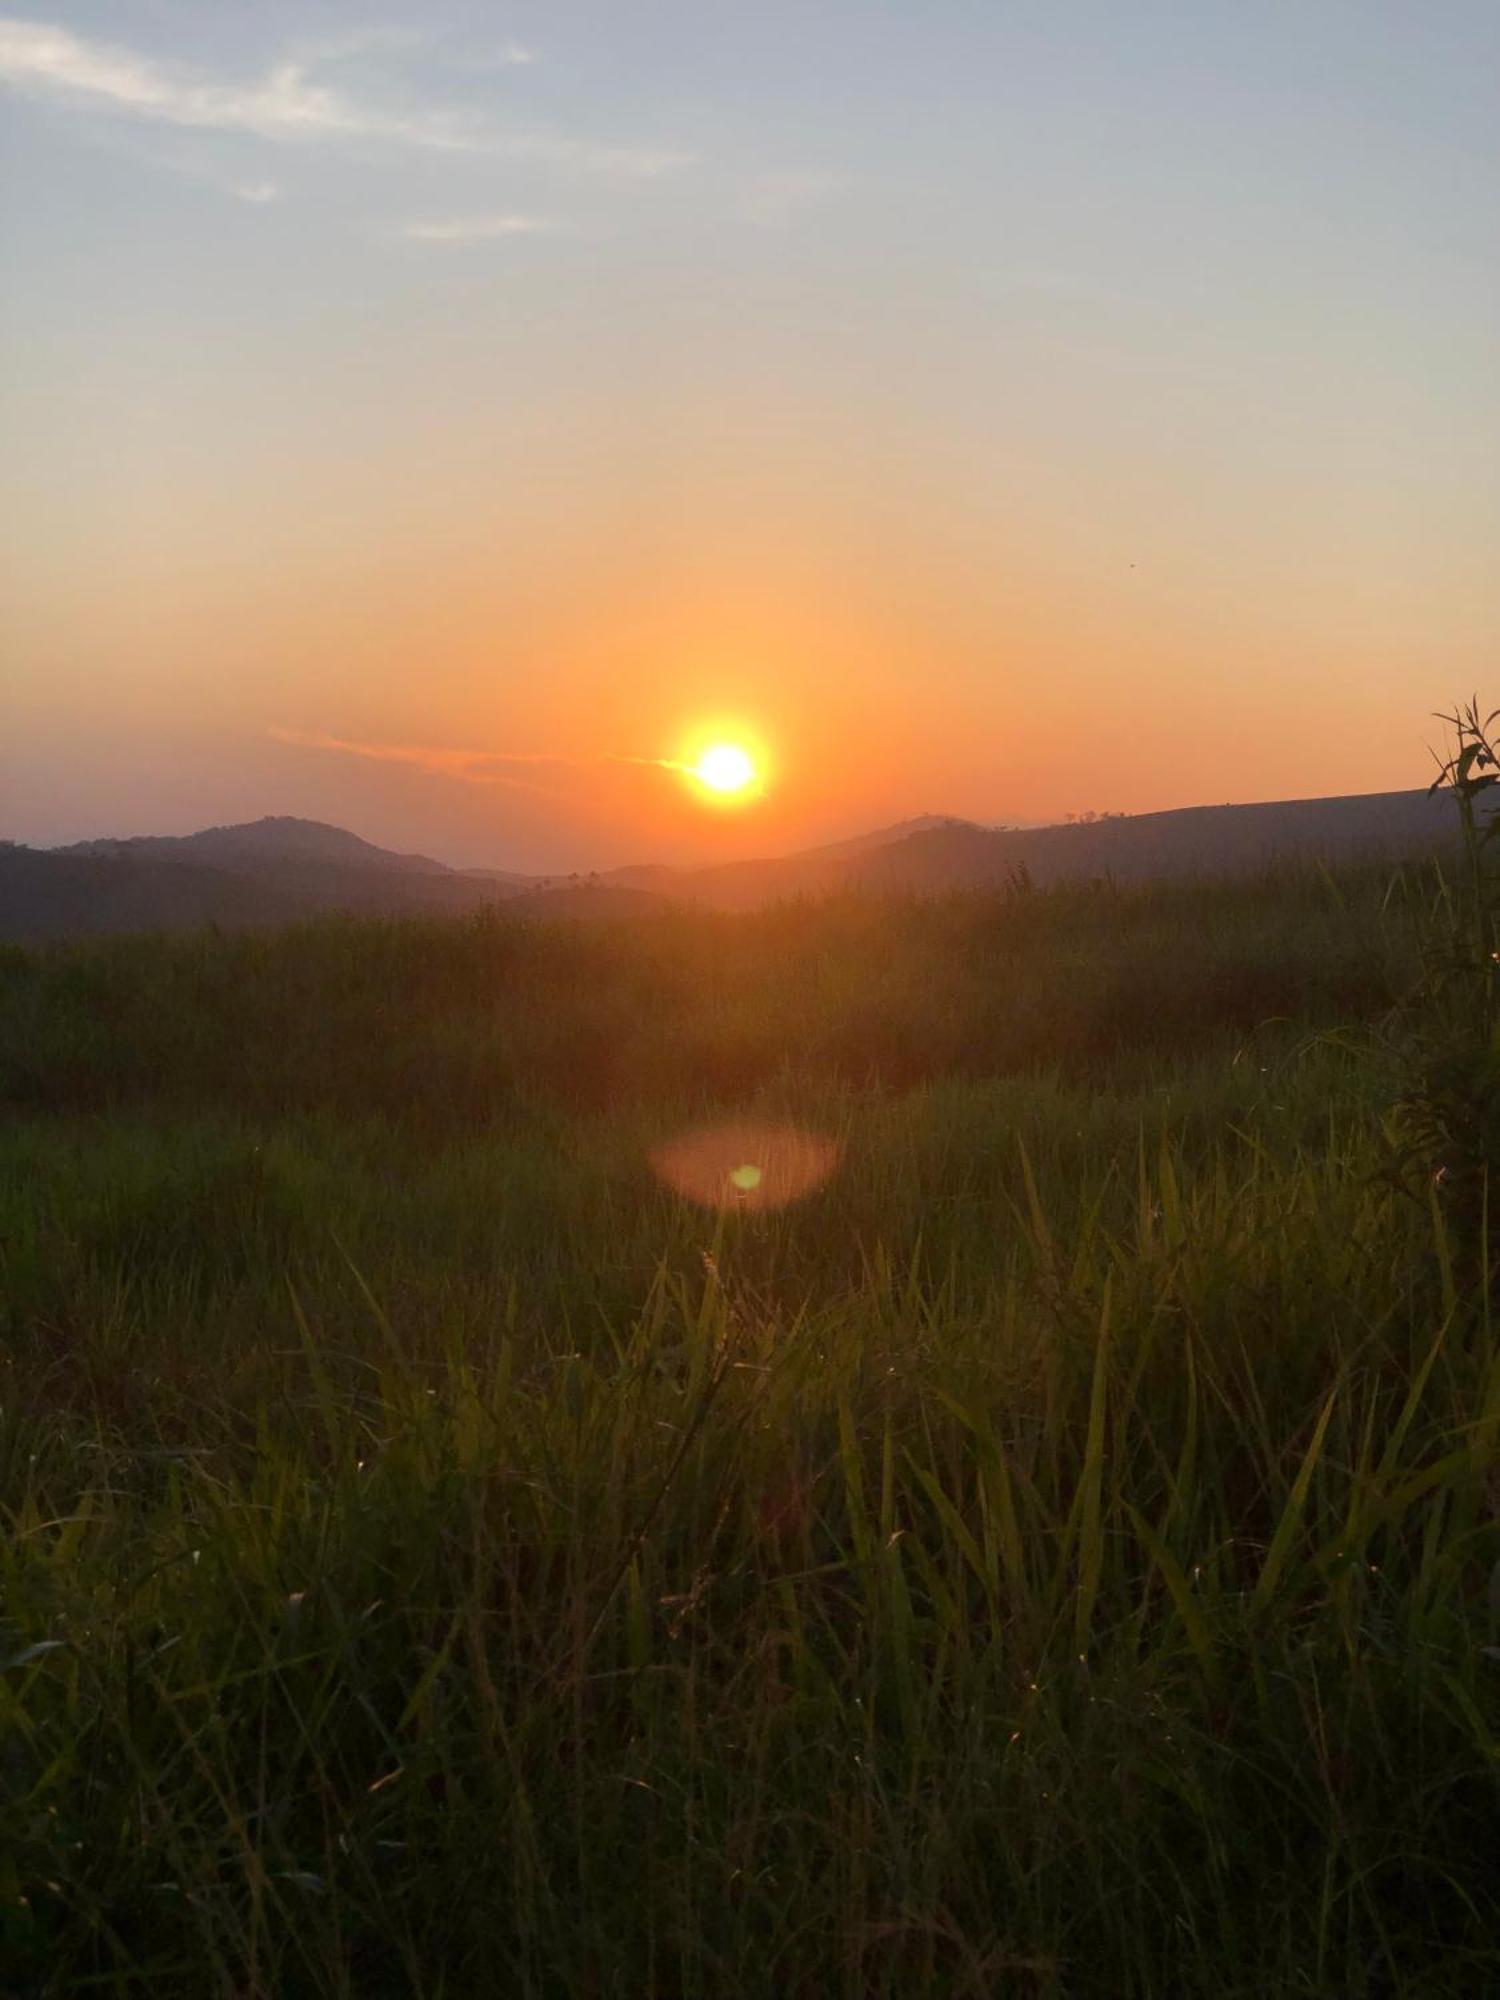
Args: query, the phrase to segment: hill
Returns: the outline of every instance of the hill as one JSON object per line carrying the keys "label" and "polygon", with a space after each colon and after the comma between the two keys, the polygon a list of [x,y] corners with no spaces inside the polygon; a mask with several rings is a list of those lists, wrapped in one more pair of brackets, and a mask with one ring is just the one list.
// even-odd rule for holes
{"label": "hill", "polygon": [[659,891],[675,899],[730,910],[850,889],[876,892],[937,893],[990,886],[1022,875],[1039,884],[1069,880],[1135,881],[1251,872],[1279,859],[1338,861],[1406,856],[1446,845],[1454,835],[1452,800],[1423,790],[1245,805],[1203,806],[1135,816],[1019,829],[985,828],[963,820],[934,818],[889,830],[888,836],[844,843],[782,858],[736,862],[679,874]]}
{"label": "hill", "polygon": [[642,864],[587,876],[533,877],[499,870],[455,869],[427,856],[388,851],[338,827],[298,818],[268,818],[187,835],[89,841],[50,851],[0,847],[0,937],[26,941],[125,930],[265,926],[332,910],[375,915],[460,913],[504,900],[523,915],[628,918],[670,901],[732,911],[847,891],[912,894],[943,893],[1025,879],[1039,885],[1069,879],[1135,881],[1250,872],[1278,859],[1357,860],[1418,854],[1448,843],[1453,827],[1451,801],[1423,790],[1246,805],[1204,806],[1073,824],[1001,829],[933,814],[801,853],[687,869]]}
{"label": "hill", "polygon": [[230,929],[276,925],[330,910],[364,914],[458,913],[501,900],[529,885],[525,877],[464,874],[426,856],[391,852],[335,826],[296,818],[267,818],[246,824],[211,828],[189,835],[87,841],[53,851],[0,847],[0,938],[24,941],[137,930],[175,930],[211,924]]}
{"label": "hill", "polygon": [[1455,825],[1451,798],[1424,790],[1239,805],[1204,806],[1021,830],[992,832],[956,825],[925,832],[860,858],[857,871],[864,886],[923,891],[985,886],[1024,871],[1035,883],[1101,878],[1128,881],[1243,873],[1286,858],[1335,862],[1409,855],[1449,844]]}
{"label": "hill", "polygon": [[209,867],[82,853],[54,853],[18,847],[0,848],[0,938],[24,942],[107,933],[190,928],[212,924],[240,928],[284,922],[308,912],[286,889]]}
{"label": "hill", "polygon": [[212,827],[184,836],[145,836],[87,841],[56,849],[55,853],[95,858],[198,863],[237,873],[256,873],[293,866],[378,869],[384,872],[440,875],[453,872],[434,858],[385,850],[346,830],[327,823],[288,816],[267,816],[252,822]]}

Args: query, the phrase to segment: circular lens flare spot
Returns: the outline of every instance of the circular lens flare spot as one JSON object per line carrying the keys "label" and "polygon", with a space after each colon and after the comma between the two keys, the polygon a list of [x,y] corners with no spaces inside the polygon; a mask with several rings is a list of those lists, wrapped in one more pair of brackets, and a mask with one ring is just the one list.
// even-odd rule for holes
{"label": "circular lens flare spot", "polygon": [[727,795],[743,792],[754,783],[757,775],[754,760],[742,746],[726,743],[717,743],[705,749],[692,769],[692,775],[707,789],[718,794]]}
{"label": "circular lens flare spot", "polygon": [[828,1182],[839,1164],[840,1147],[833,1141],[790,1124],[735,1122],[694,1129],[654,1149],[649,1157],[652,1170],[664,1184],[683,1197],[705,1208],[762,1211],[779,1209],[814,1192]]}

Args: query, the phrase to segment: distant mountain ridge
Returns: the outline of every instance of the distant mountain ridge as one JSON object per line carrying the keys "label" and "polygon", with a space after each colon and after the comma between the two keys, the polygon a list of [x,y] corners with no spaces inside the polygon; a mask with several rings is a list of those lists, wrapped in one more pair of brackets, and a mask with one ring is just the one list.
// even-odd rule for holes
{"label": "distant mountain ridge", "polygon": [[842,891],[909,894],[942,893],[1027,879],[1040,885],[1066,879],[1133,880],[1245,872],[1281,858],[1340,860],[1431,852],[1454,839],[1452,798],[1410,791],[1243,805],[1205,806],[1047,826],[996,828],[935,814],[789,856],[688,868],[645,865],[565,877],[453,868],[427,856],[393,852],[324,822],[279,816],[190,834],[87,841],[48,851],[0,844],[0,938],[26,941],[127,930],[268,926],[332,910],[371,915],[452,914],[504,904],[520,915],[627,918],[678,903],[730,910]]}
{"label": "distant mountain ridge", "polygon": [[867,857],[861,871],[867,887],[936,890],[993,884],[1023,871],[1038,886],[1064,879],[1106,877],[1119,882],[1244,872],[1284,859],[1398,858],[1438,849],[1456,838],[1457,824],[1451,796],[1422,790],[1235,805],[1199,806],[1008,831],[949,828],[926,833]]}
{"label": "distant mountain ridge", "polygon": [[875,831],[805,851],[806,857],[830,860],[853,857],[921,834],[959,829],[979,833],[999,830],[961,817],[938,814],[923,814]]}
{"label": "distant mountain ridge", "polygon": [[458,913],[500,901],[531,886],[530,878],[496,873],[472,878],[430,857],[389,851],[328,823],[289,817],[269,817],[180,836],[149,836],[85,841],[54,850],[0,848],[0,937],[24,940],[135,930],[176,929],[212,923],[227,928],[266,927],[330,911],[375,915]]}
{"label": "distant mountain ridge", "polygon": [[[1039,885],[1061,880],[1107,878],[1122,882],[1198,874],[1242,873],[1281,858],[1393,857],[1433,850],[1453,838],[1455,822],[1451,799],[1425,790],[1279,802],[1181,808],[1157,813],[1019,828],[985,828],[970,821],[929,816],[911,829],[777,859],[729,863],[675,874],[658,892],[674,900],[732,909],[841,889],[889,893],[935,893],[1000,884],[1022,876]],[[636,886],[652,886],[631,871]]]}
{"label": "distant mountain ridge", "polygon": [[208,828],[185,836],[146,836],[88,840],[49,851],[59,854],[93,858],[183,860],[239,872],[258,872],[268,865],[298,862],[337,867],[362,866],[400,872],[441,874],[453,872],[445,864],[425,856],[393,852],[379,847],[346,830],[327,823],[286,816],[268,816],[252,822]]}

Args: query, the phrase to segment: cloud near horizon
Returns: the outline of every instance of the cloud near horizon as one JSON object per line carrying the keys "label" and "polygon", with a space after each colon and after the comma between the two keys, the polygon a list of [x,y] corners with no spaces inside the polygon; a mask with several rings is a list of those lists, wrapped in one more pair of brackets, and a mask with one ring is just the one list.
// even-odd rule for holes
{"label": "cloud near horizon", "polygon": [[267,733],[274,740],[292,747],[325,751],[378,762],[401,764],[430,775],[481,786],[512,786],[556,797],[563,796],[516,774],[521,771],[548,768],[560,772],[614,766],[682,772],[692,768],[678,760],[609,753],[582,757],[563,753],[474,750],[429,745],[374,743],[273,725]]}
{"label": "cloud near horizon", "polygon": [[[686,163],[688,155],[662,148],[608,146],[550,132],[505,134],[467,114],[444,109],[387,109],[366,103],[312,77],[313,57],[282,60],[259,78],[247,82],[222,80],[45,22],[0,15],[0,84],[23,96],[166,123],[181,128],[237,134],[279,143],[363,138],[438,152],[520,159],[629,178],[650,178]],[[515,44],[504,52],[508,65],[527,63],[531,54]]]}

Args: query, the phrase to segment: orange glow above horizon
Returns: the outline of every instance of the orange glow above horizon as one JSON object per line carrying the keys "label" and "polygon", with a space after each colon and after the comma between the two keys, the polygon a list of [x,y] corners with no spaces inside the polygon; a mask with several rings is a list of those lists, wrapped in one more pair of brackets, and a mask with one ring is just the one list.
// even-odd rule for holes
{"label": "orange glow above horizon", "polygon": [[[1488,34],[1435,34],[1421,9],[1294,9],[1296,34],[1245,25],[1256,10],[1108,8],[1017,10],[876,8],[838,118],[769,54],[775,9],[674,9],[671,34],[645,37],[597,0],[550,11],[545,57],[489,92],[470,7],[397,5],[431,37],[375,36],[324,74],[275,8],[39,9],[95,21],[13,30],[0,111],[18,165],[0,191],[9,254],[0,486],[0,835],[40,845],[296,815],[457,864],[544,875],[639,864],[716,865],[832,843],[929,813],[997,823],[1421,786],[1438,710],[1492,678],[1500,641],[1493,437],[1500,425],[1493,262],[1453,249],[1485,239],[1491,133],[1476,47],[1500,50],[1500,8],[1474,8]],[[845,62],[849,9],[796,10],[808,62]],[[261,114],[254,82],[290,67],[305,76],[306,123]]]}

